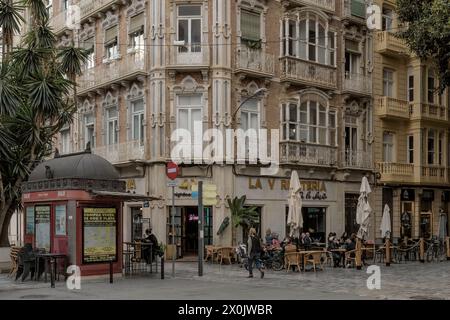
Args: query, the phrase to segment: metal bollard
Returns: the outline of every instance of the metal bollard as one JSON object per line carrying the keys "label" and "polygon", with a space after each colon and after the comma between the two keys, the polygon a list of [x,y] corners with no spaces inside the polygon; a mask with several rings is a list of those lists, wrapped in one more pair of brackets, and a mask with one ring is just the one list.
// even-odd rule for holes
{"label": "metal bollard", "polygon": [[164,257],[162,257],[161,260],[161,279],[164,279]]}
{"label": "metal bollard", "polygon": [[110,283],[113,283],[113,263],[111,260],[109,264],[110,279]]}
{"label": "metal bollard", "polygon": [[50,260],[50,276],[51,284],[51,288],[55,288],[55,276],[54,272],[55,268],[55,260],[56,259],[52,258]]}

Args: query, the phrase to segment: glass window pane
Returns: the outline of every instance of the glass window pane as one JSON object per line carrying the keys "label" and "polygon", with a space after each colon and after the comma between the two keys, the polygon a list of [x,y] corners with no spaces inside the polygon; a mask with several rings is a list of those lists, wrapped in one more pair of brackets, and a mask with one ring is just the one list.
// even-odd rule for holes
{"label": "glass window pane", "polygon": [[289,107],[289,120],[292,122],[296,122],[297,120],[297,106],[294,104],[290,104]]}
{"label": "glass window pane", "polygon": [[190,129],[189,126],[188,109],[179,109],[178,114],[178,128],[189,130]]}
{"label": "glass window pane", "polygon": [[321,144],[325,145],[326,143],[326,139],[327,129],[325,128],[319,128],[319,144]]}
{"label": "glass window pane", "polygon": [[241,113],[241,126],[243,130],[248,130],[248,112],[245,112],[245,111]]}
{"label": "glass window pane", "polygon": [[179,16],[197,16],[201,15],[201,6],[187,5],[182,5],[177,8],[179,8],[178,13]]}
{"label": "glass window pane", "polygon": [[311,43],[315,44],[316,42],[316,21],[312,20],[309,20],[309,43]]}
{"label": "glass window pane", "polygon": [[320,24],[319,25],[319,37],[318,41],[319,45],[324,46],[325,46],[325,31],[324,27]]}
{"label": "glass window pane", "polygon": [[296,124],[289,124],[289,140],[297,140],[297,135],[296,131],[297,133],[296,126],[297,128]]}
{"label": "glass window pane", "polygon": [[258,116],[258,114],[256,113],[251,113],[250,116],[250,128],[257,130],[259,129]]}
{"label": "glass window pane", "polygon": [[316,127],[310,127],[309,134],[309,142],[311,143],[315,143],[317,142],[317,138]]}
{"label": "glass window pane", "polygon": [[55,235],[58,236],[65,236],[66,234],[66,205],[56,205],[55,208]]}
{"label": "glass window pane", "polygon": [[140,116],[138,115],[134,115],[133,120],[133,140],[137,140],[141,137],[139,137],[140,131]]}
{"label": "glass window pane", "polygon": [[191,41],[193,46],[191,51],[194,52],[200,52],[201,50],[201,20],[199,19],[195,19],[191,21]]}
{"label": "glass window pane", "polygon": [[316,102],[312,102],[311,100],[310,105],[310,124],[315,125],[317,124],[317,107]]}
{"label": "glass window pane", "polygon": [[187,43],[189,42],[188,35],[188,20],[179,20],[178,23],[178,40],[181,41],[185,41],[185,43]]}

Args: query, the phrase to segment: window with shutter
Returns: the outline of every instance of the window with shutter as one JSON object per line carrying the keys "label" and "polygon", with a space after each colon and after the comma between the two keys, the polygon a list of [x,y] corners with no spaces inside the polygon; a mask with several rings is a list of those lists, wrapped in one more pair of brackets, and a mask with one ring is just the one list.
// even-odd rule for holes
{"label": "window with shutter", "polygon": [[366,17],[366,8],[364,0],[352,0],[351,3],[351,13],[352,15],[357,17],[364,18]]}
{"label": "window with shutter", "polygon": [[108,44],[112,42],[117,41],[118,32],[118,28],[117,25],[115,26],[110,28],[105,31],[105,44]]}
{"label": "window with shutter", "polygon": [[130,18],[129,34],[130,34],[141,31],[142,28],[143,30],[144,24],[144,13],[140,13]]}
{"label": "window with shutter", "polygon": [[248,40],[255,41],[259,41],[261,38],[260,14],[252,12],[245,10],[241,10],[241,35],[243,39]]}

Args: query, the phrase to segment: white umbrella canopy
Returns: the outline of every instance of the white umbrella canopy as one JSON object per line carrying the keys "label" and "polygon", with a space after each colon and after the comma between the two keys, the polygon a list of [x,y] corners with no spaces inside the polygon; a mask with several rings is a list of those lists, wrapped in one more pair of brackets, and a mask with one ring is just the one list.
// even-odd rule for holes
{"label": "white umbrella canopy", "polygon": [[368,196],[371,192],[371,190],[367,177],[363,176],[360,191],[360,196],[358,200],[356,216],[356,221],[360,226],[357,236],[362,239],[368,234],[368,230],[370,222],[369,217],[372,211],[372,210],[368,201]]}
{"label": "white umbrella canopy", "polygon": [[445,239],[447,236],[447,216],[445,213],[441,212],[439,218],[439,239]]}
{"label": "white umbrella canopy", "polygon": [[383,209],[383,214],[380,228],[382,237],[390,237],[391,231],[391,226],[390,209],[388,205],[389,204],[385,204],[384,211]]}
{"label": "white umbrella canopy", "polygon": [[290,237],[294,236],[294,232],[298,234],[299,230],[303,225],[303,219],[301,209],[302,211],[302,204],[301,193],[302,189],[298,175],[297,171],[292,171],[291,175],[288,202],[289,205],[288,218],[287,222],[290,227]]}

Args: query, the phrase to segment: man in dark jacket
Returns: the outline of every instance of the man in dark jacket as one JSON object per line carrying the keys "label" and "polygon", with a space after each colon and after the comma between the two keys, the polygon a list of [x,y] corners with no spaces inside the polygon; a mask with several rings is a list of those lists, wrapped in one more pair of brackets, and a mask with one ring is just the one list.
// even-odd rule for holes
{"label": "man in dark jacket", "polygon": [[264,276],[264,272],[262,269],[260,257],[261,253],[261,245],[260,241],[256,236],[256,230],[252,227],[249,232],[248,245],[248,262],[249,278],[253,278],[253,263],[255,263],[256,267],[260,272],[261,274],[261,278],[265,277]]}
{"label": "man in dark jacket", "polygon": [[143,249],[143,253],[145,260],[149,263],[155,259],[155,255],[160,253],[159,252],[159,248],[158,241],[156,237],[152,232],[152,229],[148,229],[145,231],[145,235],[144,242],[152,244],[151,256],[152,260],[150,260],[150,247],[146,246],[145,245]]}

